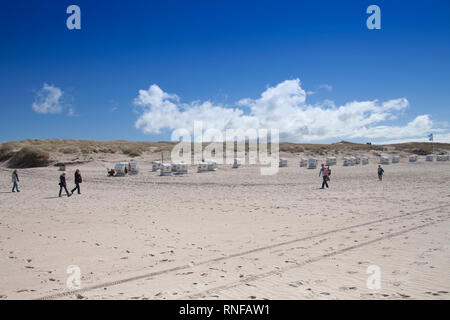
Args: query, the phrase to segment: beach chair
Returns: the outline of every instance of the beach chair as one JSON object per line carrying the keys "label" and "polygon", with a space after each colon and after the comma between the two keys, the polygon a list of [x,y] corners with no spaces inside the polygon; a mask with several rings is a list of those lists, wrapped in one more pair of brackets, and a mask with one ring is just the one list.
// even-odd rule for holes
{"label": "beach chair", "polygon": [[336,165],[337,161],[336,157],[327,157],[326,161],[326,165],[329,166]]}
{"label": "beach chair", "polygon": [[381,156],[380,159],[380,164],[387,165],[389,165],[389,158],[386,156]]}
{"label": "beach chair", "polygon": [[160,166],[160,176],[170,176],[172,173],[172,165],[169,163],[162,163]]}
{"label": "beach chair", "polygon": [[239,168],[241,165],[241,160],[238,158],[234,158],[234,160],[232,168]]}
{"label": "beach chair", "polygon": [[367,165],[369,164],[369,160],[368,157],[361,157],[361,161],[362,165]]}
{"label": "beach chair", "polygon": [[316,158],[309,158],[308,161],[308,169],[315,169],[317,168],[317,164],[318,162]]}
{"label": "beach chair", "polygon": [[161,166],[161,162],[159,161],[152,161],[152,172],[158,171],[159,170]]}
{"label": "beach chair", "polygon": [[208,172],[209,171],[215,171],[219,168],[217,168],[217,164],[216,162],[212,160],[208,160],[207,163]]}
{"label": "beach chair", "polygon": [[120,162],[115,165],[114,169],[116,173],[116,176],[124,176],[128,174],[128,170],[129,164],[128,162]]}
{"label": "beach chair", "polygon": [[413,154],[414,155],[410,155],[409,158],[409,162],[412,163],[416,162],[417,160],[417,155]]}
{"label": "beach chair", "polygon": [[343,166],[352,166],[352,159],[349,157],[344,157],[343,164]]}
{"label": "beach chair", "polygon": [[431,162],[435,161],[434,160],[434,155],[432,154],[430,154],[426,156],[426,161]]}
{"label": "beach chair", "polygon": [[183,162],[179,162],[181,163],[172,163],[172,172],[178,175],[187,174],[187,164]]}
{"label": "beach chair", "polygon": [[306,158],[301,158],[300,161],[300,167],[307,167],[308,165],[308,159]]}
{"label": "beach chair", "polygon": [[400,161],[400,156],[396,155],[395,154],[392,158],[392,163],[399,163]]}
{"label": "beach chair", "polygon": [[139,170],[139,166],[137,162],[131,162],[129,165],[129,170],[130,168],[129,173],[132,174],[138,174]]}
{"label": "beach chair", "polygon": [[207,172],[208,170],[208,163],[204,162],[200,162],[198,165],[198,170],[196,171],[201,172]]}
{"label": "beach chair", "polygon": [[280,158],[279,161],[279,167],[287,167],[288,163],[287,164],[287,159],[285,158]]}

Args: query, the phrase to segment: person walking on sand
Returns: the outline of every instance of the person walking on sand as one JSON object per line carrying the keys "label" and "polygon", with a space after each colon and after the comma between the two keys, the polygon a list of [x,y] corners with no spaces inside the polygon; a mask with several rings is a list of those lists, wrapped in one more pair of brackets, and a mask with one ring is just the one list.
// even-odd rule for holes
{"label": "person walking on sand", "polygon": [[71,190],[71,194],[73,194],[76,189],[78,192],[78,194],[81,194],[80,187],[81,182],[82,184],[82,179],[81,174],[79,169],[78,168],[75,172],[74,176],[75,188]]}
{"label": "person walking on sand", "polygon": [[378,167],[378,175],[379,181],[382,181],[383,173],[384,175],[384,170],[381,166],[380,164]]}
{"label": "person walking on sand", "polygon": [[18,188],[19,177],[18,176],[17,170],[14,170],[12,174],[12,184],[13,182],[12,192],[20,192]]}
{"label": "person walking on sand", "polygon": [[68,197],[72,196],[71,195],[67,189],[66,182],[65,173],[63,172],[60,176],[60,180],[59,184],[60,188],[59,193],[59,197],[61,197],[61,196],[62,191],[64,187],[64,189]]}
{"label": "person walking on sand", "polygon": [[328,170],[329,169],[325,168],[324,164],[321,164],[321,168],[319,174],[319,178],[322,174],[323,180],[321,189],[324,189],[324,186],[329,187],[327,182],[329,178],[328,177]]}

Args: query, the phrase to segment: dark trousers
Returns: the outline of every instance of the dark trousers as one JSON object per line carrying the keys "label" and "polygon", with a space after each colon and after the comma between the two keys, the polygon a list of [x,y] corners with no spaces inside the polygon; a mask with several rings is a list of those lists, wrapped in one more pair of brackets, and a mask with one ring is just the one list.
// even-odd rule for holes
{"label": "dark trousers", "polygon": [[19,192],[18,185],[19,184],[15,181],[14,183],[13,181],[13,185],[12,192],[15,192],[16,189],[18,193]]}
{"label": "dark trousers", "polygon": [[71,194],[72,192],[73,194],[76,189],[78,192],[78,194],[82,194],[81,193],[79,182],[78,184],[77,182],[75,188],[71,190]]}
{"label": "dark trousers", "polygon": [[69,195],[70,197],[69,191],[68,191],[66,186],[64,185],[60,185],[59,197],[61,197],[62,191],[64,189],[68,197]]}
{"label": "dark trousers", "polygon": [[329,187],[327,181],[328,176],[323,176],[322,190],[324,187],[325,186],[328,188]]}
{"label": "dark trousers", "polygon": [[378,174],[378,177],[381,182],[382,179],[382,174]]}

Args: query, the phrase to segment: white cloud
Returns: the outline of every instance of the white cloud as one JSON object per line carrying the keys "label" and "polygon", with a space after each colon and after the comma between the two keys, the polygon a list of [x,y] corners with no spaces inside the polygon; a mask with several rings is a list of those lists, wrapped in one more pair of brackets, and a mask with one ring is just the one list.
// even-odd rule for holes
{"label": "white cloud", "polygon": [[192,129],[194,121],[203,121],[205,128],[215,128],[221,130],[229,128],[238,129],[259,128],[280,129],[280,139],[284,141],[303,142],[318,142],[326,140],[357,139],[400,139],[426,136],[430,131],[437,132],[429,115],[420,115],[405,125],[392,125],[392,121],[408,107],[409,103],[405,97],[381,102],[377,100],[349,102],[341,106],[336,106],[333,101],[327,100],[320,104],[310,105],[306,103],[307,93],[301,88],[300,79],[285,80],[274,87],[267,88],[258,99],[245,98],[238,101],[235,108],[230,108],[220,104],[214,104],[209,101],[201,102],[181,103],[178,95],[166,93],[154,84],[147,90],[139,90],[139,94],[133,103],[140,108],[139,117],[135,124],[136,128],[141,130],[145,133],[161,133],[163,129],[173,130],[181,128]]}
{"label": "white cloud", "polygon": [[33,110],[37,113],[42,114],[57,114],[62,112],[61,98],[63,94],[63,92],[60,88],[44,83],[43,88],[36,93],[35,100],[32,106]]}
{"label": "white cloud", "polygon": [[333,87],[331,85],[327,84],[321,84],[319,87],[319,89],[324,89],[328,91],[332,91],[333,89]]}
{"label": "white cloud", "polygon": [[307,95],[312,95],[316,94],[319,90],[324,89],[330,92],[334,89],[333,88],[331,85],[327,84],[322,84],[318,86],[317,91],[313,91],[311,90],[306,92]]}

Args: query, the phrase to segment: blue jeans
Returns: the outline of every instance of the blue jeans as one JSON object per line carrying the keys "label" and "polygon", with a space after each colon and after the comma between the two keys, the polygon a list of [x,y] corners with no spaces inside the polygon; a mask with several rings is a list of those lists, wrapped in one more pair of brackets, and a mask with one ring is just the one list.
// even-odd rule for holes
{"label": "blue jeans", "polygon": [[323,189],[325,185],[327,188],[329,187],[327,181],[328,176],[323,176],[322,188],[321,186],[322,190]]}
{"label": "blue jeans", "polygon": [[12,192],[15,192],[15,189],[18,193],[19,192],[18,185],[19,184],[15,181],[14,180],[13,185]]}

